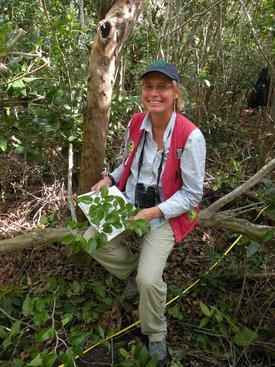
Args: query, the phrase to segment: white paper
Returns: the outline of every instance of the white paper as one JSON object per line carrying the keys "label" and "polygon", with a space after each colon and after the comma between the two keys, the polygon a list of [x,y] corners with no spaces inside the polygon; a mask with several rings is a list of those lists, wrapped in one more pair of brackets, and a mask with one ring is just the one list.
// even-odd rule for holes
{"label": "white paper", "polygon": [[[101,230],[100,230],[105,223],[104,219],[100,222],[99,226],[97,226],[93,223],[92,223],[90,218],[89,215],[89,210],[91,205],[94,205],[92,204],[85,204],[79,201],[78,205],[84,213],[92,227],[94,227],[100,234]],[[113,229],[111,233],[105,233],[108,241],[125,231],[125,227],[123,225],[122,228],[114,228],[112,225],[112,229]],[[120,196],[127,204],[127,201],[125,197],[121,191],[115,186],[112,186],[108,188],[109,192],[108,195]],[[101,195],[100,194],[98,195],[94,192],[87,192],[87,193],[79,195],[78,198],[85,196],[89,196],[93,198],[94,198]]]}

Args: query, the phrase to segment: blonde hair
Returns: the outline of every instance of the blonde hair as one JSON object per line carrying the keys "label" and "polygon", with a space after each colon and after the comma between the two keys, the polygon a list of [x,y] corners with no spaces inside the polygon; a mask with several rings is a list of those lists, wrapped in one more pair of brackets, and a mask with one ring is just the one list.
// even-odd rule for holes
{"label": "blonde hair", "polygon": [[174,109],[176,112],[180,112],[183,108],[182,88],[175,80],[172,80],[172,84],[174,88],[174,89],[178,96],[174,101]]}

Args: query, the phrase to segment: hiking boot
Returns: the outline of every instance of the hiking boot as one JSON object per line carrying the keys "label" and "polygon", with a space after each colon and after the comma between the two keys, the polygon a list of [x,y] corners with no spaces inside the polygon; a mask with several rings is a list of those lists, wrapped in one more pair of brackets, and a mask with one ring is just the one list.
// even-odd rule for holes
{"label": "hiking boot", "polygon": [[138,290],[136,282],[136,278],[137,274],[138,273],[134,272],[129,276],[127,284],[125,288],[120,297],[122,300],[135,298],[138,294]]}
{"label": "hiking boot", "polygon": [[151,358],[154,354],[157,354],[158,358],[158,362],[157,367],[165,367],[167,363],[167,353],[166,338],[165,338],[160,341],[156,342],[150,342],[149,340],[149,354]]}

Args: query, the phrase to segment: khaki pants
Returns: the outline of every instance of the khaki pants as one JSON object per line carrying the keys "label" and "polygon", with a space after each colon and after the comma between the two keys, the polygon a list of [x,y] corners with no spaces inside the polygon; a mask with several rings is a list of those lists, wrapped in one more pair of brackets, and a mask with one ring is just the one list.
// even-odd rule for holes
{"label": "khaki pants", "polygon": [[[97,261],[108,271],[120,279],[125,279],[130,275],[132,271],[137,270],[137,275],[136,279],[138,288],[140,294],[139,305],[139,311],[142,333],[148,336],[151,342],[161,341],[168,331],[164,314],[166,301],[167,287],[166,283],[163,281],[162,276],[167,259],[175,243],[173,232],[169,223],[167,222],[157,228],[144,235],[140,255],[134,254],[124,246],[121,245],[121,241],[128,235],[123,233],[113,239],[106,245],[98,249],[92,254],[93,258]],[[93,236],[95,230],[90,226],[83,236],[87,239]]]}

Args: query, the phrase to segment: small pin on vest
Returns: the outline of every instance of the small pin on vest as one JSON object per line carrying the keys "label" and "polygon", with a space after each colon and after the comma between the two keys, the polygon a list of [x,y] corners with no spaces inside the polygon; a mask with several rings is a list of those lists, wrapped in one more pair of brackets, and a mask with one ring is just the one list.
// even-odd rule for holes
{"label": "small pin on vest", "polygon": [[182,156],[183,152],[183,149],[182,148],[178,148],[176,149],[177,153],[177,159],[180,160]]}

